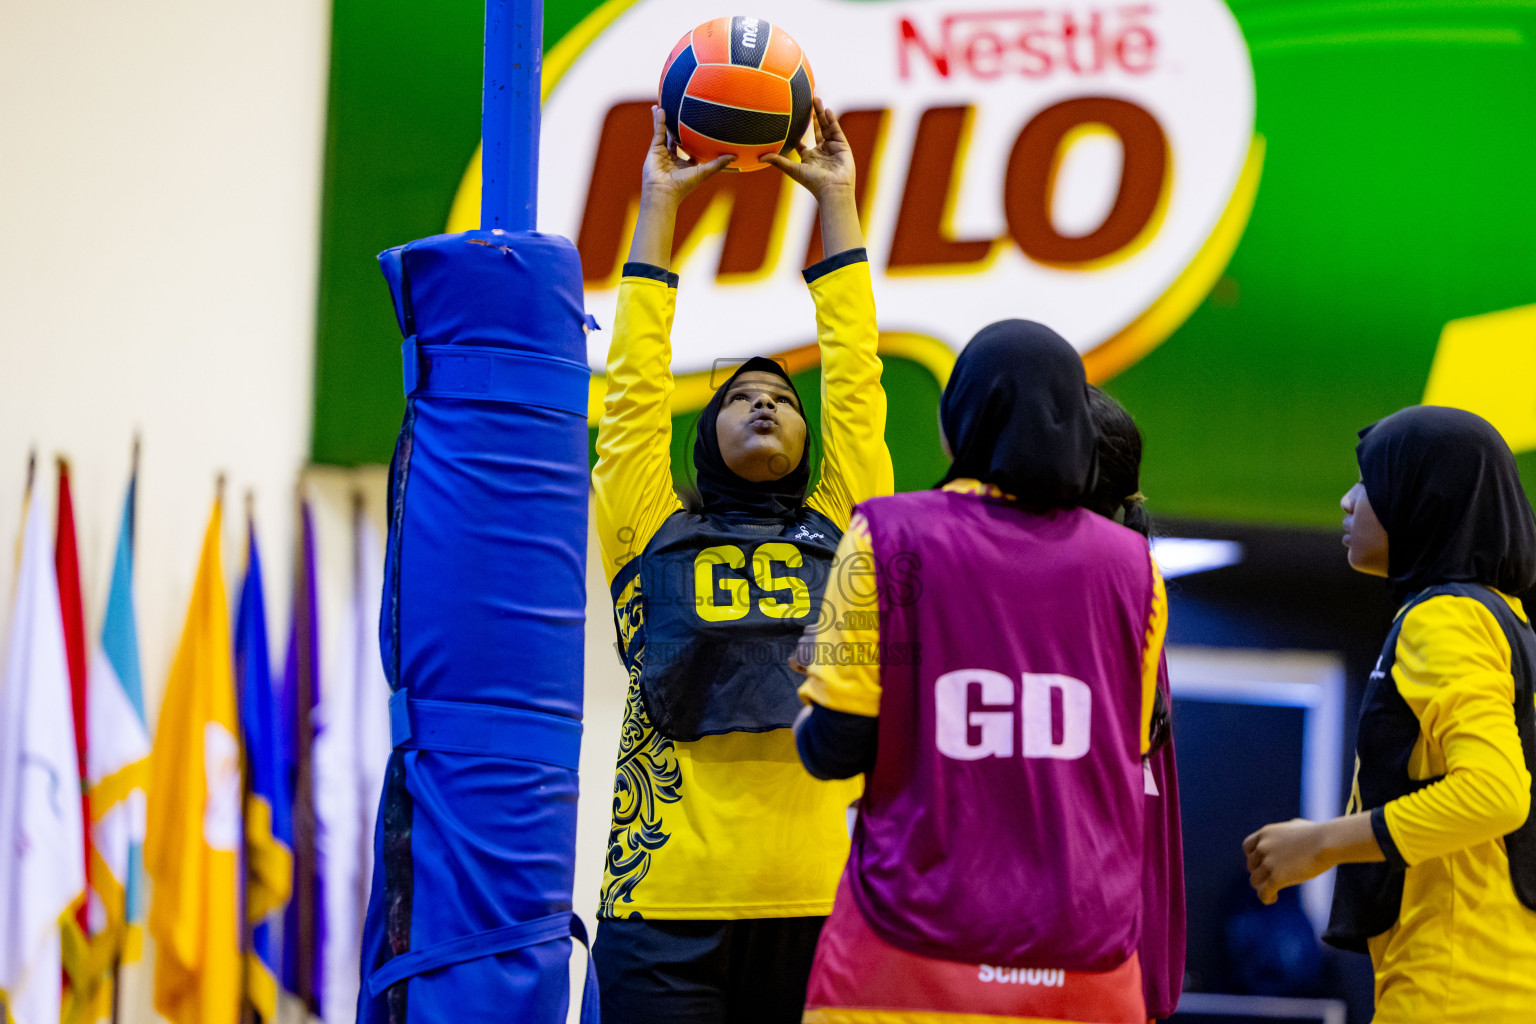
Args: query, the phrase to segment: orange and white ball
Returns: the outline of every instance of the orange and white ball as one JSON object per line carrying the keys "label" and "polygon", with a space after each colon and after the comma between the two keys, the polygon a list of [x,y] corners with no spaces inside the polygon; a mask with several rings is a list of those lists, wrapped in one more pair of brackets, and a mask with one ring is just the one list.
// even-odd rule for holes
{"label": "orange and white ball", "polygon": [[665,115],[669,135],[686,154],[701,163],[729,153],[737,156],[730,168],[750,172],[768,166],[760,161],[764,155],[789,152],[803,137],[811,117],[814,80],[809,63],[797,42],[781,28],[760,19],[739,16],[718,18],[699,25],[677,42],[662,71],[658,98]]}

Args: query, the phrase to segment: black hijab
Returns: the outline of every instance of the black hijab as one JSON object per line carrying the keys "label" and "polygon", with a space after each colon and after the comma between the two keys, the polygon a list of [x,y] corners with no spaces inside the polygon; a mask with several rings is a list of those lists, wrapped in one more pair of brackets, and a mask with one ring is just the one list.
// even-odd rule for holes
{"label": "black hijab", "polygon": [[1367,498],[1388,536],[1389,578],[1399,601],[1428,586],[1450,582],[1478,583],[1516,596],[1536,585],[1536,524],[1510,448],[1490,423],[1470,412],[1445,407],[1412,406],[1361,430],[1357,456]]}
{"label": "black hijab", "polygon": [[742,515],[757,518],[782,518],[795,514],[804,502],[810,467],[809,436],[798,465],[787,475],[776,480],[757,482],[748,481],[730,470],[720,452],[716,430],[716,420],[726,397],[738,376],[746,372],[769,372],[781,378],[796,398],[796,403],[802,416],[804,412],[798,393],[784,368],[770,359],[754,356],[736,369],[724,385],[717,389],[701,413],[698,422],[693,456],[701,513]]}
{"label": "black hijab", "polygon": [[1097,475],[1096,436],[1089,408],[1088,387],[1081,358],[1068,342],[1042,324],[1016,319],[996,322],[978,332],[959,355],[940,403],[940,418],[954,458],[943,482],[970,477],[991,483],[1029,507],[1040,509],[1076,507],[1093,488]]}

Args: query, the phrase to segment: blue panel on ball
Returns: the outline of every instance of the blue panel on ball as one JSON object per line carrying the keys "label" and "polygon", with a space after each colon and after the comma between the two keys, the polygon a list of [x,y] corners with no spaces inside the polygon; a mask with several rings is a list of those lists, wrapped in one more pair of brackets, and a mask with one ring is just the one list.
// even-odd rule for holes
{"label": "blue panel on ball", "polygon": [[691,130],[707,137],[730,145],[749,146],[784,143],[790,123],[790,116],[727,106],[688,96],[683,101],[681,122]]}
{"label": "blue panel on ball", "polygon": [[797,69],[790,82],[791,92],[791,122],[789,126],[784,152],[794,149],[803,139],[812,111],[812,88],[803,62]]}
{"label": "blue panel on ball", "polygon": [[772,28],[768,22],[754,18],[738,16],[732,18],[730,38],[731,52],[731,63],[736,65],[760,68],[767,51]]}
{"label": "blue panel on ball", "polygon": [[678,130],[680,110],[685,90],[697,65],[697,60],[692,44],[682,50],[667,70],[662,86],[660,98],[668,129],[675,138]]}

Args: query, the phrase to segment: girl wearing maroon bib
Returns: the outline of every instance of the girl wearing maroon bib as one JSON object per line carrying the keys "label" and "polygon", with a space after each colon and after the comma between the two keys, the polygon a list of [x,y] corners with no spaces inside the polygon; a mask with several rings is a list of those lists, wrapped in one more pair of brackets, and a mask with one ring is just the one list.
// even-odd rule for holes
{"label": "girl wearing maroon bib", "polygon": [[801,654],[810,676],[800,692],[810,706],[800,725],[800,754],[813,775],[868,775],[841,889],[817,950],[804,1020],[821,1024],[1057,1021],[1144,1024],[1150,1011],[1142,977],[1148,855],[1149,730],[1160,677],[1167,608],[1162,583],[1143,536],[1085,508],[1097,478],[1096,438],[1081,359],[1064,340],[1039,324],[1010,320],[984,329],[961,354],[941,403],[941,420],[955,459],[942,489],[862,502],[843,538],[821,620],[827,626]]}

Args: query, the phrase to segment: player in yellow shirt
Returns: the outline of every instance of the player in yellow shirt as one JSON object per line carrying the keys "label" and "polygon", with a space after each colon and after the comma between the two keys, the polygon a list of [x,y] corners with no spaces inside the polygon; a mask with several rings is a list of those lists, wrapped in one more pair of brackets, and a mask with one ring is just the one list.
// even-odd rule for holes
{"label": "player in yellow shirt", "polygon": [[836,117],[815,102],[816,145],[795,160],[767,158],[818,199],[825,259],[804,272],[814,302],[822,368],[820,484],[807,496],[810,466],[804,408],[786,372],[771,359],[749,359],[718,389],[700,416],[693,457],[699,507],[685,509],[671,483],[670,330],[678,279],[668,269],[676,210],[682,199],[730,159],[695,166],[668,150],[660,111],[643,173],[642,201],[619,295],[593,479],[599,544],[614,603],[620,651],[630,675],[594,954],[607,1024],[635,1021],[701,1022],[798,1021],[815,944],[847,855],[846,807],[860,794],[860,782],[814,780],[799,763],[790,727],[800,706],[787,657],[818,607],[836,548],[855,502],[893,490],[872,289],[853,194],[855,168]]}
{"label": "player in yellow shirt", "polygon": [[1252,883],[1265,903],[1280,890],[1340,865],[1327,941],[1342,948],[1370,953],[1375,971],[1376,1024],[1419,1023],[1525,1024],[1536,1019],[1536,825],[1530,813],[1536,757],[1536,638],[1517,594],[1536,586],[1536,526],[1509,448],[1491,425],[1468,411],[1412,406],[1364,430],[1357,451],[1362,479],[1342,500],[1348,561],[1357,571],[1388,577],[1402,606],[1367,685],[1361,711],[1354,792],[1346,816],[1319,824],[1300,820],[1266,826],[1244,841]]}

